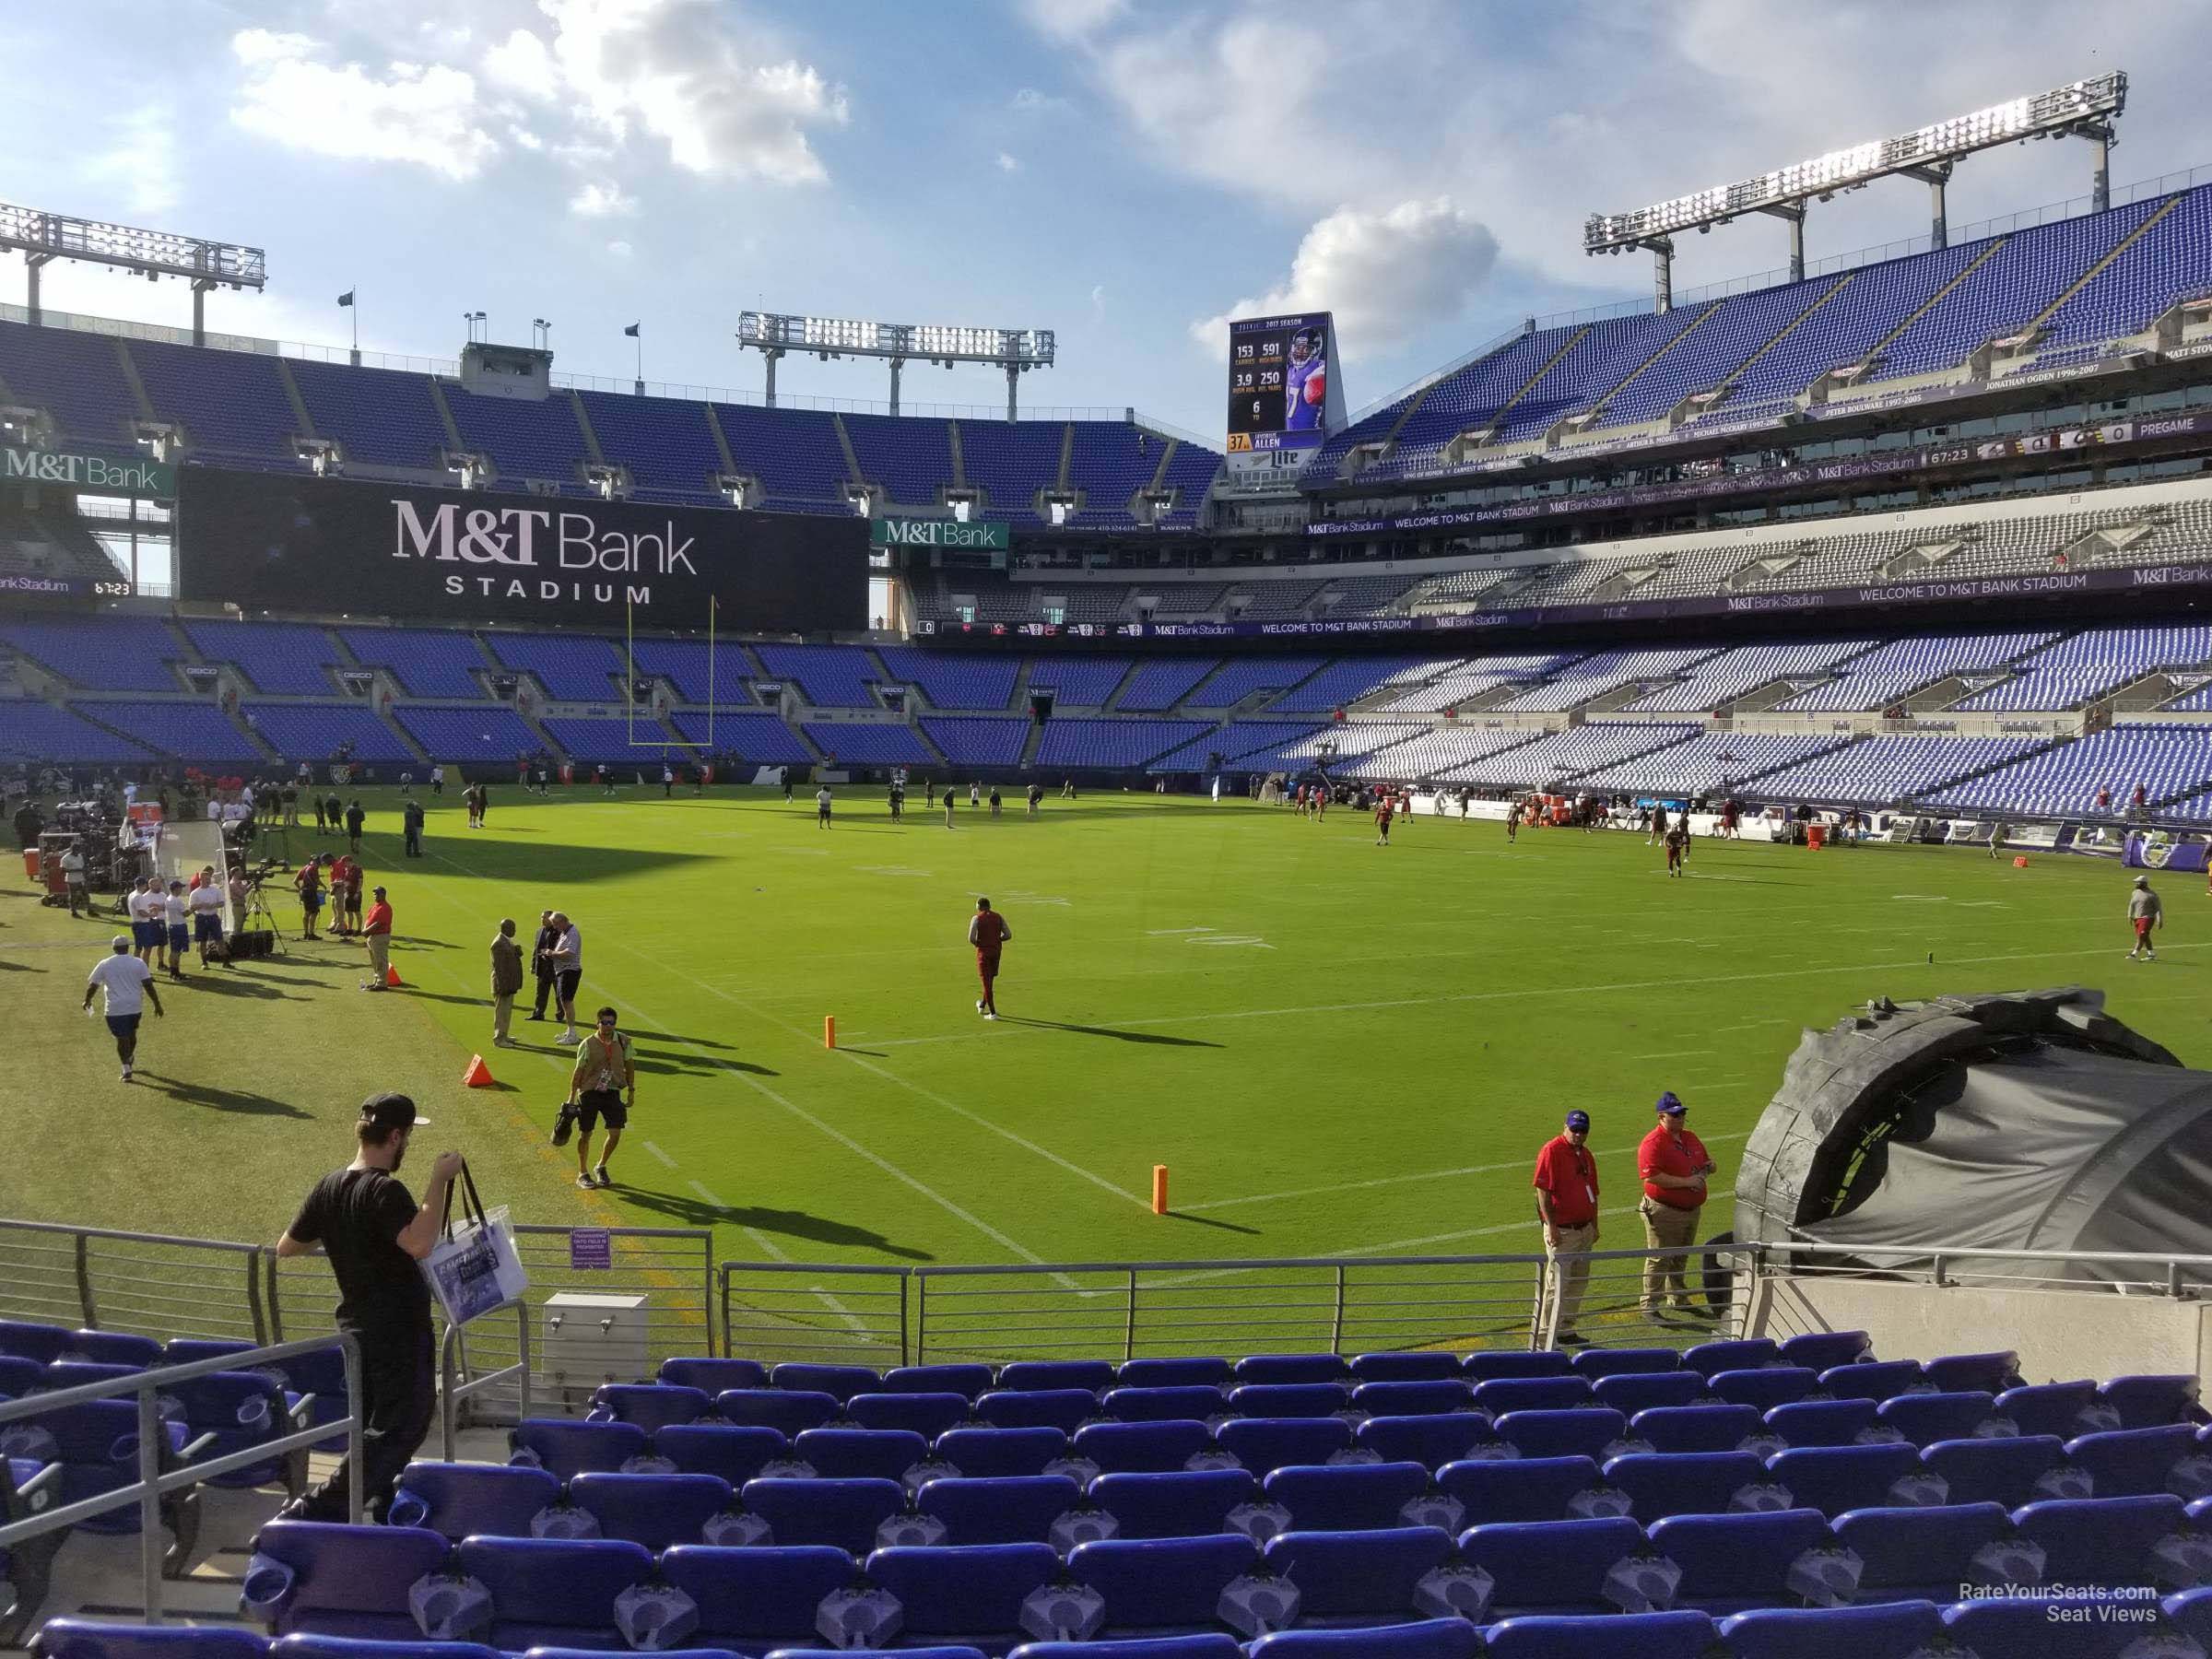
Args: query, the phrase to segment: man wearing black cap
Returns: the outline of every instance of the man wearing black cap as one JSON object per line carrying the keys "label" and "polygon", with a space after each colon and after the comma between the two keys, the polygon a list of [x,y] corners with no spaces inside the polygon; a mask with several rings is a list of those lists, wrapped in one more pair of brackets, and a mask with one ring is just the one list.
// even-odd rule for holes
{"label": "man wearing black cap", "polygon": [[1664,1319],[1670,1312],[1698,1312],[1688,1289],[1685,1270],[1688,1250],[1695,1241],[1700,1212],[1707,1196],[1707,1178],[1718,1169],[1697,1136],[1686,1125],[1687,1108],[1675,1093],[1667,1091],[1654,1103],[1658,1120],[1640,1146],[1638,1162],[1644,1193],[1638,1209],[1643,1218],[1647,1250],[1669,1253],[1648,1256],[1642,1273],[1641,1306],[1648,1318]]}
{"label": "man wearing black cap", "polygon": [[[1597,1209],[1599,1184],[1594,1159],[1586,1145],[1590,1118],[1586,1112],[1576,1110],[1567,1113],[1562,1133],[1547,1143],[1539,1153],[1533,1180],[1547,1255],[1550,1260],[1550,1278],[1556,1312],[1555,1341],[1568,1346],[1585,1342],[1574,1328],[1591,1269],[1585,1253],[1595,1248],[1598,1236]],[[1540,1331],[1546,1312],[1539,1304],[1537,1317]]]}
{"label": "man wearing black cap", "polygon": [[[388,1092],[364,1101],[357,1125],[358,1150],[352,1163],[321,1179],[276,1245],[279,1258],[325,1251],[339,1286],[336,1326],[355,1336],[359,1346],[361,1397],[352,1405],[363,1418],[363,1508],[367,1518],[381,1520],[397,1477],[427,1435],[435,1409],[435,1377],[429,1288],[418,1265],[433,1249],[452,1182],[462,1168],[462,1157],[450,1149],[437,1154],[421,1207],[396,1177],[418,1118],[410,1097]],[[345,1521],[347,1517],[347,1465],[342,1463],[331,1479],[282,1512],[288,1518]]]}

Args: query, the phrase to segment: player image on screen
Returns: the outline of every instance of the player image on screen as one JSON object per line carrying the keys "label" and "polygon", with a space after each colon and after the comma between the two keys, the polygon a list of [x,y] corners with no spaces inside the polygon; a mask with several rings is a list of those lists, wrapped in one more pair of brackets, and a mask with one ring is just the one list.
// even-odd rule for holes
{"label": "player image on screen", "polygon": [[1283,428],[1288,431],[1321,430],[1326,386],[1326,366],[1320,330],[1303,328],[1292,336],[1289,346],[1289,361],[1285,379]]}

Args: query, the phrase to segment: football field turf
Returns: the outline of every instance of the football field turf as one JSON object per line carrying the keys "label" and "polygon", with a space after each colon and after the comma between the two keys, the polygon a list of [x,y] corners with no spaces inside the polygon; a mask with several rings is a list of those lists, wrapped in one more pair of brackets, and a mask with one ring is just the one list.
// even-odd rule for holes
{"label": "football field turf", "polygon": [[[369,878],[392,888],[401,993],[363,995],[358,946],[300,943],[290,892],[270,882],[287,954],[163,986],[169,1018],[145,1020],[138,1083],[122,1086],[103,1026],[76,1013],[85,974],[115,928],[38,906],[19,877],[0,889],[0,984],[11,1041],[0,1077],[0,1214],[241,1240],[273,1237],[314,1173],[344,1159],[362,1096],[404,1088],[431,1120],[416,1150],[456,1145],[517,1219],[713,1227],[724,1258],[941,1264],[1532,1250],[1531,1159],[1570,1105],[1592,1112],[1610,1243],[1634,1244],[1632,1152],[1662,1088],[1679,1092],[1722,1167],[1707,1231],[1720,1230],[1744,1140],[1805,1024],[1827,1025],[1865,998],[2084,983],[2109,988],[2112,1011],[2196,1065],[2212,1063],[2204,1003],[2212,908],[2194,877],[2155,877],[2171,912],[2156,965],[2124,962],[2126,876],[2110,862],[2037,855],[2025,870],[1968,853],[1879,846],[1823,851],[1697,841],[1687,879],[1669,880],[1640,835],[1541,830],[1508,846],[1501,825],[1418,818],[1380,849],[1367,818],[1112,792],[992,819],[960,801],[957,830],[919,804],[894,825],[877,789],[842,791],[832,829],[766,791],[571,793],[535,802],[500,785],[486,831],[467,831],[457,794],[430,803],[426,859],[401,858],[394,791],[370,791]],[[568,909],[583,934],[582,1015],[609,1001],[635,1036],[641,1086],[611,1192],[577,1191],[572,1155],[544,1144],[571,1065],[549,1024],[516,1024],[524,1050],[490,1048],[487,947],[499,916],[515,916],[525,949],[545,907]],[[1011,923],[996,1024],[982,1021],[966,925],[980,892]],[[1152,1166],[1170,1166],[1171,1216],[1149,1212]],[[459,1087],[474,1052],[485,1053],[500,1088]]]}

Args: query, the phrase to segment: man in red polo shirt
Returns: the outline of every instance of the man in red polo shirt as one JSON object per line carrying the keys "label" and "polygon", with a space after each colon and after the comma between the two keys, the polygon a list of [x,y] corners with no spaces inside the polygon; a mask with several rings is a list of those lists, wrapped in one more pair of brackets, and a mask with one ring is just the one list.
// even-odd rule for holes
{"label": "man in red polo shirt", "polygon": [[[1556,1311],[1555,1342],[1578,1346],[1585,1341],[1574,1328],[1590,1272],[1586,1253],[1594,1249],[1598,1236],[1597,1209],[1599,1184],[1594,1157],[1586,1146],[1590,1119],[1585,1111],[1568,1112],[1562,1133],[1546,1143],[1538,1154],[1533,1181],[1546,1253],[1551,1263],[1549,1275]],[[1535,1313],[1541,1332],[1546,1312],[1540,1301]]]}
{"label": "man in red polo shirt", "polygon": [[1669,1253],[1647,1257],[1642,1277],[1641,1305],[1647,1317],[1664,1320],[1671,1311],[1688,1314],[1703,1311],[1690,1298],[1685,1272],[1688,1248],[1695,1242],[1700,1215],[1707,1195],[1707,1179],[1718,1169],[1697,1136],[1686,1128],[1686,1105],[1670,1090],[1656,1101],[1657,1122],[1641,1144],[1638,1160],[1644,1195],[1640,1204],[1648,1250]]}
{"label": "man in red polo shirt", "polygon": [[[978,971],[982,994],[975,1006],[985,1019],[994,1020],[998,1018],[994,998],[994,985],[1000,968],[1002,947],[1012,939],[1011,932],[1002,916],[993,910],[989,898],[979,898],[969,931],[969,941],[975,949]],[[947,803],[952,799],[948,791]]]}
{"label": "man in red polo shirt", "polygon": [[369,954],[370,979],[362,984],[361,989],[379,992],[386,990],[393,912],[388,902],[385,888],[379,886],[373,888],[373,903],[369,909],[363,929]]}

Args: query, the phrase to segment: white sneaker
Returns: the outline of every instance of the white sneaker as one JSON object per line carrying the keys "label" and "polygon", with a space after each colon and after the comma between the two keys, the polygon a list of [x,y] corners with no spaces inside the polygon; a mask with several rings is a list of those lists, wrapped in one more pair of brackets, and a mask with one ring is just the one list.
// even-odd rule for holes
{"label": "white sneaker", "polygon": [[982,999],[978,999],[975,1005],[976,1008],[979,1013],[984,1012],[985,1006]]}
{"label": "white sneaker", "polygon": [[566,1045],[576,1045],[581,1040],[579,1034],[571,1027],[556,1035],[555,1042]]}
{"label": "white sneaker", "polygon": [[999,1018],[994,1012],[988,1010],[984,1010],[982,1017],[987,1020],[991,1020],[994,1021]]}
{"label": "white sneaker", "polygon": [[120,1080],[127,1083],[133,1081],[133,1066],[126,1065],[122,1067]]}
{"label": "white sneaker", "polygon": [[580,1172],[575,1181],[575,1185],[581,1189],[587,1190],[595,1190],[595,1183],[588,1172]]}

